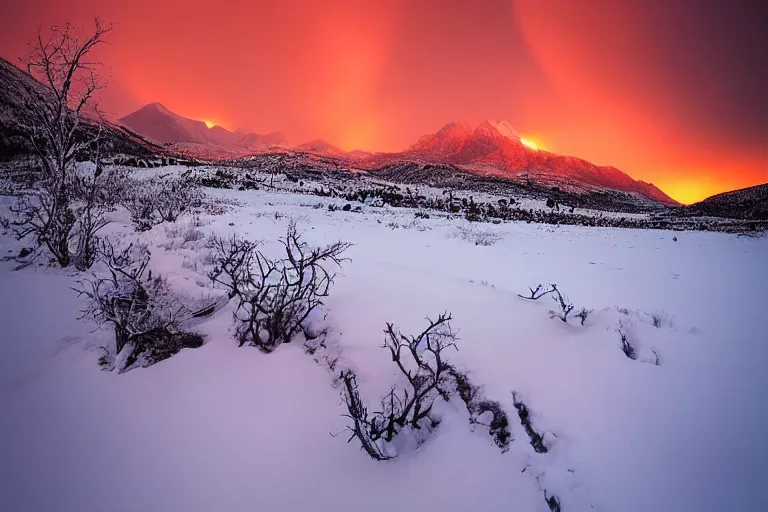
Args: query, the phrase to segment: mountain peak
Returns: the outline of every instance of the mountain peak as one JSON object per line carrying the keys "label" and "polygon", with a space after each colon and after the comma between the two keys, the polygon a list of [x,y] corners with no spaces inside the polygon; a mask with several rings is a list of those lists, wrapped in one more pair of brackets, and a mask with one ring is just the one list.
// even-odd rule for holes
{"label": "mountain peak", "polygon": [[518,132],[513,128],[509,122],[505,121],[497,122],[491,119],[487,119],[480,124],[475,130],[475,134],[481,136],[495,138],[499,136],[518,142],[521,138]]}
{"label": "mountain peak", "polygon": [[464,121],[453,121],[455,122],[450,122],[443,126],[435,135],[439,138],[444,138],[450,136],[466,136],[470,135],[473,131],[471,125]]}

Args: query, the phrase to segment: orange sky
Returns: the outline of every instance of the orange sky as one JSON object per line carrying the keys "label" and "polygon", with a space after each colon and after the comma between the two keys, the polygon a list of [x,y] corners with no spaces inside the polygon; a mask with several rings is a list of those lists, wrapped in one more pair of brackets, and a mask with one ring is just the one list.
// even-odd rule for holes
{"label": "orange sky", "polygon": [[293,144],[321,137],[345,149],[397,151],[454,119],[476,124],[487,118],[508,120],[522,134],[550,150],[621,168],[635,178],[653,182],[674,198],[688,203],[718,192],[768,182],[768,73],[764,51],[768,44],[761,22],[768,18],[760,2],[704,0],[515,0],[265,1],[160,1],[28,0],[4,4],[0,28],[0,55],[11,60],[23,53],[37,26],[70,21],[85,25],[94,13],[117,24],[100,56],[110,67],[112,80],[103,102],[118,117],[156,100],[182,115],[257,132],[283,131]]}

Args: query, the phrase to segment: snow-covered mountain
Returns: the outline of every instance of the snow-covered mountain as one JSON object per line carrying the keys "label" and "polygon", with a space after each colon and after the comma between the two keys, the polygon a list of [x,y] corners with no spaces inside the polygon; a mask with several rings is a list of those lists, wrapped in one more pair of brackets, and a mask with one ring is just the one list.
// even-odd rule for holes
{"label": "snow-covered mountain", "polygon": [[229,147],[241,147],[248,150],[255,150],[278,146],[287,146],[288,142],[283,134],[276,132],[264,135],[252,133],[233,132],[219,126],[214,126],[210,128],[202,121],[186,118],[171,111],[159,102],[154,102],[120,119],[120,124],[158,143],[182,143],[211,144]]}
{"label": "snow-covered mountain", "polygon": [[603,188],[638,194],[663,204],[678,204],[652,184],[636,180],[612,166],[598,166],[579,158],[560,155],[527,147],[521,141],[520,136],[509,123],[486,120],[475,128],[464,122],[450,122],[433,135],[427,135],[421,138],[413,145],[400,153],[373,156],[369,161],[374,166],[405,160],[458,165],[482,174],[499,174],[503,176],[530,180],[537,183],[569,187]]}

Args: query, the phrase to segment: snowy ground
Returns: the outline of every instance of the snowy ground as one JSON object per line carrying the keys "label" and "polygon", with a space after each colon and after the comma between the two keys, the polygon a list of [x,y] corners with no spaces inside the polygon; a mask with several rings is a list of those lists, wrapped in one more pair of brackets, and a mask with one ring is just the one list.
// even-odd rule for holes
{"label": "snowy ground", "polygon": [[[441,405],[442,424],[425,446],[394,461],[375,462],[346,438],[344,408],[330,373],[292,343],[267,356],[250,347],[236,347],[229,308],[198,326],[208,342],[200,349],[184,351],[152,367],[120,374],[99,371],[97,346],[109,343],[109,334],[77,321],[80,305],[71,289],[74,273],[41,267],[12,272],[10,262],[0,266],[0,511],[295,510],[493,510],[548,511],[543,491],[559,496],[563,511],[682,511],[757,510],[763,504],[762,487],[768,479],[767,337],[764,329],[765,291],[768,287],[768,239],[704,232],[673,232],[552,226],[520,223],[478,225],[438,215],[419,220],[411,209],[365,208],[362,213],[326,210],[332,199],[261,191],[207,190],[209,196],[241,204],[223,215],[200,215],[199,227],[190,226],[190,217],[137,236],[120,210],[106,230],[127,240],[140,239],[151,244],[153,268],[167,275],[176,288],[194,297],[214,293],[204,274],[204,238],[184,235],[191,230],[265,240],[268,252],[293,217],[313,245],[342,239],[354,244],[327,303],[334,340],[358,373],[364,397],[370,401],[387,391],[397,373],[381,346],[385,321],[395,322],[405,333],[422,331],[425,317],[450,310],[462,341],[451,359],[484,386],[487,397],[501,401],[511,418],[514,440],[504,455],[483,432],[470,432],[465,409],[454,403]],[[577,306],[595,310],[583,326],[548,318],[553,300],[525,301],[516,295],[539,283],[555,283]],[[544,434],[550,453],[535,454],[513,408],[511,391],[517,391],[533,412],[533,425]],[[629,360],[619,348],[619,325],[638,350],[638,360]],[[19,250],[7,235],[0,238],[0,253]]]}

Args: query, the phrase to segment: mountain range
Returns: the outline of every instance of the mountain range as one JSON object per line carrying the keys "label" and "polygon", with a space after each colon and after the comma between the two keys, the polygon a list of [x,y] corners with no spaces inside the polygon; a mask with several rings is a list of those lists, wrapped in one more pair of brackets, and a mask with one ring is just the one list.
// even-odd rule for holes
{"label": "mountain range", "polygon": [[528,147],[521,142],[520,135],[505,121],[498,123],[487,119],[475,128],[464,122],[453,122],[446,125],[433,135],[424,136],[402,153],[373,155],[367,163],[375,165],[405,160],[414,160],[422,162],[451,164],[480,173],[550,185],[573,190],[603,188],[638,194],[654,201],[670,205],[679,204],[652,184],[636,180],[618,169],[608,166],[597,166],[579,158],[559,155],[549,152]]}
{"label": "mountain range", "polygon": [[174,113],[159,102],[153,102],[136,111],[119,119],[119,123],[124,126],[154,142],[165,144],[181,143],[214,144],[229,147],[236,147],[254,151],[275,147],[288,147],[288,141],[280,131],[267,134],[245,133],[238,131],[233,132],[219,126],[208,127],[205,122],[186,118]]}
{"label": "mountain range", "polygon": [[[452,166],[465,172],[523,183],[527,182],[579,192],[606,189],[631,193],[662,204],[673,205],[678,204],[652,184],[636,180],[614,167],[595,165],[581,159],[529,148],[521,142],[520,136],[508,122],[485,121],[475,128],[464,122],[451,122],[433,134],[425,135],[402,152],[373,154],[361,151],[345,152],[322,139],[291,147],[284,135],[279,132],[264,134],[233,132],[220,127],[208,128],[204,122],[179,116],[159,103],[152,103],[120,119],[119,124],[107,123],[103,135],[109,142],[113,152],[146,158],[155,155],[171,156],[192,154],[209,160],[226,159],[269,151],[278,152],[320,154],[349,168],[356,168],[373,172],[393,164],[439,164]],[[7,60],[0,58],[0,159],[12,159],[32,152],[24,134],[26,126],[32,122],[31,105],[51,97],[50,89]],[[768,184],[716,195],[680,210],[692,215],[731,216],[735,218],[759,219],[768,217]],[[78,130],[84,136],[98,128],[96,124],[86,120]]]}
{"label": "mountain range", "polygon": [[[597,166],[579,158],[564,156],[527,147],[521,141],[521,137],[508,122],[487,120],[475,128],[464,122],[450,122],[434,134],[426,135],[402,152],[370,154],[363,152],[346,153],[326,141],[316,140],[293,147],[295,151],[317,153],[334,157],[350,157],[359,166],[369,169],[404,161],[415,161],[456,165],[477,173],[495,175],[577,190],[612,189],[636,194],[660,203],[671,205],[678,204],[652,184],[635,180],[615,167]],[[207,146],[201,156],[211,157],[210,146],[214,145],[229,149],[234,148],[250,151],[289,147],[284,136],[278,132],[266,135],[234,133],[220,127],[208,128],[204,122],[185,118],[172,112],[159,103],[152,103],[120,119],[121,124],[153,141],[166,144],[185,143],[188,151],[190,143]],[[221,156],[232,157],[231,150]]]}

